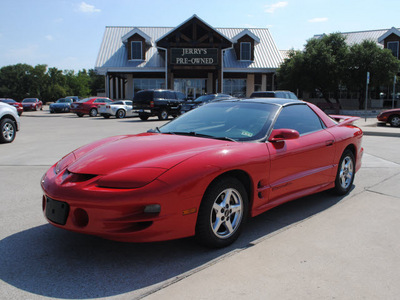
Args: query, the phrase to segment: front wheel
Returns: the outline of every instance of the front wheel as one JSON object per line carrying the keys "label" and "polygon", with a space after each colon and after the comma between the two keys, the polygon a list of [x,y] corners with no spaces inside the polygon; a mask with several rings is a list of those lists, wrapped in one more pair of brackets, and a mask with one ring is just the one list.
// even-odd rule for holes
{"label": "front wheel", "polygon": [[80,113],[76,113],[77,116],[79,117],[83,117],[84,114]]}
{"label": "front wheel", "polygon": [[167,120],[168,118],[168,112],[166,110],[162,110],[158,115],[159,120]]}
{"label": "front wheel", "polygon": [[334,191],[339,195],[343,195],[347,194],[350,190],[352,186],[354,180],[355,174],[355,159],[352,151],[348,150],[345,150],[340,160],[338,167],[337,175],[336,175]]}
{"label": "front wheel", "polygon": [[389,121],[390,125],[393,127],[399,127],[400,125],[400,117],[399,115],[395,115],[391,117]]}
{"label": "front wheel", "polygon": [[139,118],[143,121],[149,120],[147,119],[150,118],[146,115],[141,115],[140,113]]}
{"label": "front wheel", "polygon": [[0,124],[1,133],[0,140],[1,143],[10,143],[15,139],[16,131],[16,126],[14,122],[10,119],[6,118],[2,120]]}
{"label": "front wheel", "polygon": [[224,177],[212,183],[206,192],[202,200],[199,211],[196,227],[196,236],[199,242],[209,247],[219,248],[228,246],[234,242],[239,236],[247,217],[248,205],[248,197],[245,189],[243,185],[238,179],[231,177]]}

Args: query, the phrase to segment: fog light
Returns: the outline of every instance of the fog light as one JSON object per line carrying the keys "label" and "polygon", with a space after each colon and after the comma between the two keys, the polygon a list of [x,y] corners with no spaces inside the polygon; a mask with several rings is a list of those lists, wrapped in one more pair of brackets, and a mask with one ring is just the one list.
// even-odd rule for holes
{"label": "fog light", "polygon": [[160,213],[161,209],[161,206],[158,204],[154,204],[150,205],[147,205],[144,209],[144,213]]}
{"label": "fog light", "polygon": [[87,212],[84,209],[78,208],[76,209],[75,210],[73,215],[73,219],[72,219],[75,226],[82,228],[88,225],[89,219]]}

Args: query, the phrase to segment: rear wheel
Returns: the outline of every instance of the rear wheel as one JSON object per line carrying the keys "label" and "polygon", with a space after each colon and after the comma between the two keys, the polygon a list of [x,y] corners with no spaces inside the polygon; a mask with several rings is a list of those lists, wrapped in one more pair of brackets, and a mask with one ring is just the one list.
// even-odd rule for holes
{"label": "rear wheel", "polygon": [[400,125],[400,116],[398,115],[394,115],[391,117],[390,118],[389,122],[392,127],[399,127]]}
{"label": "rear wheel", "polygon": [[0,127],[1,131],[0,140],[1,143],[10,143],[15,139],[16,131],[16,126],[14,122],[10,119],[6,118],[0,122]]}
{"label": "rear wheel", "polygon": [[125,117],[126,114],[124,110],[123,109],[119,109],[116,113],[116,118],[117,118],[121,119]]}
{"label": "rear wheel", "polygon": [[231,177],[224,177],[211,184],[204,196],[199,211],[196,227],[196,236],[200,243],[210,247],[214,247],[218,248],[227,246],[234,242],[239,236],[244,223],[246,220],[248,208],[248,197],[245,189],[243,185],[238,179]]}
{"label": "rear wheel", "polygon": [[354,180],[355,174],[355,159],[352,151],[348,150],[345,150],[340,160],[338,167],[337,175],[336,175],[334,191],[339,195],[343,195],[347,194],[350,190],[352,186]]}
{"label": "rear wheel", "polygon": [[90,117],[96,117],[98,113],[98,112],[96,108],[92,108],[89,113]]}

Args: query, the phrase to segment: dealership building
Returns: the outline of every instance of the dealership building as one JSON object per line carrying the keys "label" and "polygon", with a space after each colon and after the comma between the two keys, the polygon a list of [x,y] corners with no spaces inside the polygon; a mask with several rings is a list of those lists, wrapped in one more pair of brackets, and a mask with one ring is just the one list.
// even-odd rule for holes
{"label": "dealership building", "polygon": [[268,29],[264,28],[215,28],[195,15],[176,27],[106,27],[95,67],[98,74],[106,76],[105,95],[113,99],[132,99],[135,92],[144,89],[150,89],[165,88],[183,92],[190,98],[195,98],[203,94],[218,93],[224,93],[242,97],[249,96],[253,91],[264,90],[274,90],[276,86],[275,72],[283,61],[282,53],[278,49]]}

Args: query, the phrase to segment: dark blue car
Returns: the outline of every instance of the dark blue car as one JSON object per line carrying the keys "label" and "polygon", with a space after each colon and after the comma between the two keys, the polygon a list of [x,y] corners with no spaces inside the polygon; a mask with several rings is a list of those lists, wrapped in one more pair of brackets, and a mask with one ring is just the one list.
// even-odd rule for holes
{"label": "dark blue car", "polygon": [[51,114],[52,113],[65,113],[70,112],[70,106],[72,102],[73,104],[73,99],[69,98],[60,98],[54,103],[50,104],[49,109]]}

